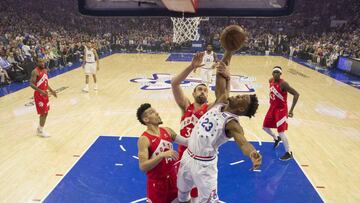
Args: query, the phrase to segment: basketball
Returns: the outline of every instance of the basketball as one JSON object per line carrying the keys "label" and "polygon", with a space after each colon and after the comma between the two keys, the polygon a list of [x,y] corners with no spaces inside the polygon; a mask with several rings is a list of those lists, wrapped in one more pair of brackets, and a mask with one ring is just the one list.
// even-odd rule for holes
{"label": "basketball", "polygon": [[230,25],[223,30],[221,34],[220,41],[223,48],[228,51],[235,51],[239,50],[244,43],[246,39],[247,35],[246,33],[240,26],[236,25]]}

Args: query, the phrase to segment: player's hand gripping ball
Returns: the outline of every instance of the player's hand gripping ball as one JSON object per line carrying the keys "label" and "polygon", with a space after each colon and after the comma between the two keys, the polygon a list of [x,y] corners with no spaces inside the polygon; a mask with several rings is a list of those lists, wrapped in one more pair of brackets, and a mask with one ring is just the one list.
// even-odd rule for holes
{"label": "player's hand gripping ball", "polygon": [[223,31],[220,38],[220,41],[223,48],[228,51],[235,51],[239,50],[244,43],[247,37],[247,34],[240,26],[236,25],[231,25],[227,27],[223,30]]}

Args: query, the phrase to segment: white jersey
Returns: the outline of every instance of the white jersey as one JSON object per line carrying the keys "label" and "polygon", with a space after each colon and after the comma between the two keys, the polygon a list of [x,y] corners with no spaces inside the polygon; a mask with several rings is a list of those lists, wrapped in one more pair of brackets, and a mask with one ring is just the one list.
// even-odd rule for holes
{"label": "white jersey", "polygon": [[238,116],[234,114],[227,112],[222,112],[222,108],[224,107],[224,104],[217,104],[201,117],[195,126],[189,139],[188,144],[188,148],[191,154],[197,157],[201,160],[201,157],[208,158],[212,159],[212,158],[217,156],[219,146],[225,143],[229,140],[225,133],[225,126],[229,121],[234,119],[238,120]]}
{"label": "white jersey", "polygon": [[210,69],[213,64],[214,64],[215,60],[214,56],[214,52],[212,50],[210,54],[206,53],[208,52],[206,50],[204,53],[202,64],[206,64],[203,67],[203,68]]}
{"label": "white jersey", "polygon": [[85,62],[88,63],[94,63],[96,61],[95,58],[95,50],[91,48],[92,49],[88,49],[86,46],[85,48],[85,54],[84,52],[85,56]]}

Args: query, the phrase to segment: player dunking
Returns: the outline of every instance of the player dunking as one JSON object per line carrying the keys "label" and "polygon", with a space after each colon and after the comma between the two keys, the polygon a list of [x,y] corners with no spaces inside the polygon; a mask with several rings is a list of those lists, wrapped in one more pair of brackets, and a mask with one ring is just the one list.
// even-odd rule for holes
{"label": "player dunking", "polygon": [[55,91],[49,86],[48,81],[48,76],[47,71],[45,67],[45,59],[38,59],[37,63],[37,67],[32,71],[31,75],[31,79],[30,86],[35,90],[34,93],[34,100],[37,112],[40,116],[39,117],[39,125],[37,129],[37,135],[43,137],[49,137],[48,133],[45,132],[43,128],[45,124],[49,109],[50,109],[48,93],[47,90],[49,89],[51,94],[56,97],[57,97],[57,95]]}
{"label": "player dunking", "polygon": [[[275,66],[272,73],[273,77],[269,80],[270,86],[270,107],[266,115],[264,120],[263,127],[264,131],[266,132],[274,138],[274,148],[278,148],[280,141],[283,141],[286,153],[279,159],[286,161],[293,158],[292,153],[290,149],[289,142],[284,132],[288,127],[287,121],[287,117],[293,117],[293,111],[299,97],[299,93],[280,77],[282,73],[282,68],[278,66]],[[292,105],[288,113],[287,100],[287,91],[294,96],[293,99]],[[270,128],[277,128],[279,136],[273,133]]]}
{"label": "player dunking", "polygon": [[99,71],[99,58],[97,53],[96,50],[91,43],[92,42],[88,42],[86,46],[84,46],[84,54],[82,67],[83,67],[85,74],[85,86],[83,89],[84,92],[89,92],[89,76],[91,75],[93,76],[94,86],[94,90],[98,90],[96,74],[97,71]]}
{"label": "player dunking", "polygon": [[[190,202],[190,191],[195,185],[198,189],[199,193],[199,202],[203,203],[208,202],[218,202],[217,187],[217,155],[219,147],[233,137],[245,155],[250,157],[253,164],[253,169],[257,169],[261,163],[261,156],[251,144],[246,139],[242,128],[240,125],[238,116],[244,116],[253,117],[258,107],[258,101],[256,95],[245,95],[233,97],[229,97],[229,86],[230,74],[228,73],[221,75],[221,71],[225,66],[224,62],[220,62],[216,77],[216,100],[215,104],[206,114],[201,117],[195,126],[188,141],[188,147],[181,160],[180,168],[178,174],[178,198],[180,202]],[[230,54],[225,52],[225,55]]]}
{"label": "player dunking", "polygon": [[186,146],[187,144],[187,139],[177,135],[172,129],[159,127],[162,123],[161,118],[154,108],[152,108],[150,104],[146,103],[140,106],[137,111],[137,117],[140,123],[147,126],[147,130],[141,135],[138,141],[138,148],[139,166],[142,171],[146,172],[147,178],[147,203],[169,203],[176,199],[177,195],[176,177],[177,171],[177,165],[175,164],[178,158],[178,154],[175,150],[174,152],[172,143],[173,141]]}
{"label": "player dunking", "polygon": [[[180,86],[181,82],[194,70],[198,68],[203,66],[203,59],[204,53],[196,53],[193,58],[191,64],[179,74],[172,79],[172,91],[176,102],[180,108],[182,112],[181,120],[180,135],[186,138],[190,136],[193,128],[202,115],[204,115],[208,109],[209,105],[211,106],[213,104],[208,104],[208,87],[204,84],[200,84],[195,87],[192,94],[194,101],[192,104],[186,96]],[[196,187],[191,191],[192,203],[196,202],[198,195]],[[178,151],[179,153],[179,161],[182,156],[184,151],[186,150],[186,146],[179,145]]]}
{"label": "player dunking", "polygon": [[[213,66],[217,61],[218,63],[218,58],[216,54],[213,50],[213,48],[211,44],[208,44],[205,52],[204,53],[202,61],[203,66],[199,67],[200,71],[199,72],[202,82],[202,83],[206,83],[209,86],[212,82],[212,75],[214,67]],[[194,69],[194,73],[196,70],[197,69]]]}

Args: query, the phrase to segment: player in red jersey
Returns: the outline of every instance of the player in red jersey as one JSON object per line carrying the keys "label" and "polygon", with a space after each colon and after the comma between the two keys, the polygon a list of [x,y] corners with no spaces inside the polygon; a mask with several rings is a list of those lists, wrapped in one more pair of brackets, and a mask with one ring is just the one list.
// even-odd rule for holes
{"label": "player in red jersey", "polygon": [[37,129],[37,135],[43,137],[49,137],[49,135],[43,130],[50,107],[49,104],[48,89],[53,96],[57,97],[57,95],[55,91],[49,86],[48,81],[48,75],[47,71],[45,67],[45,59],[38,59],[37,67],[32,71],[31,75],[31,79],[30,86],[35,90],[34,93],[34,99],[37,112],[40,116],[39,117],[39,126]]}
{"label": "player in red jersey", "polygon": [[[212,103],[208,104],[208,87],[202,83],[196,86],[193,91],[192,95],[194,99],[193,103],[190,102],[189,98],[186,97],[183,91],[180,86],[181,82],[186,79],[186,78],[191,72],[197,68],[201,67],[205,64],[202,64],[203,60],[204,52],[200,53],[196,53],[193,58],[191,64],[179,74],[173,78],[171,83],[172,87],[172,91],[176,102],[180,108],[182,112],[180,132],[180,135],[187,138],[191,135],[192,130],[200,117],[206,113],[209,108],[214,104]],[[225,52],[224,56],[222,61],[229,65],[232,54],[231,52]],[[198,192],[196,188],[193,188],[191,192],[192,202],[197,202]],[[179,145],[179,150],[178,148],[179,156],[179,161],[181,158],[183,153],[186,149],[186,146]],[[224,73],[224,77],[230,80],[230,76]]]}
{"label": "player in red jersey", "polygon": [[[293,111],[299,97],[299,93],[280,77],[282,73],[282,68],[278,66],[275,66],[272,73],[273,77],[269,80],[270,86],[270,107],[266,115],[264,120],[263,127],[264,131],[273,137],[275,142],[274,144],[274,148],[278,148],[280,141],[283,141],[286,152],[280,159],[284,161],[288,160],[293,158],[292,153],[290,149],[289,144],[287,137],[284,133],[288,126],[287,121],[287,117],[293,117]],[[293,95],[293,100],[292,105],[288,113],[287,100],[287,92]],[[270,128],[277,128],[279,136],[272,132]]]}
{"label": "player in red jersey", "polygon": [[139,166],[142,171],[146,172],[147,178],[147,203],[169,203],[177,199],[177,168],[178,153],[173,150],[172,142],[174,141],[180,144],[187,146],[187,139],[177,135],[172,129],[159,127],[162,122],[160,117],[154,108],[152,108],[150,104],[146,103],[140,106],[137,111],[137,117],[141,124],[147,125],[147,130],[139,137],[138,144],[138,150]]}

